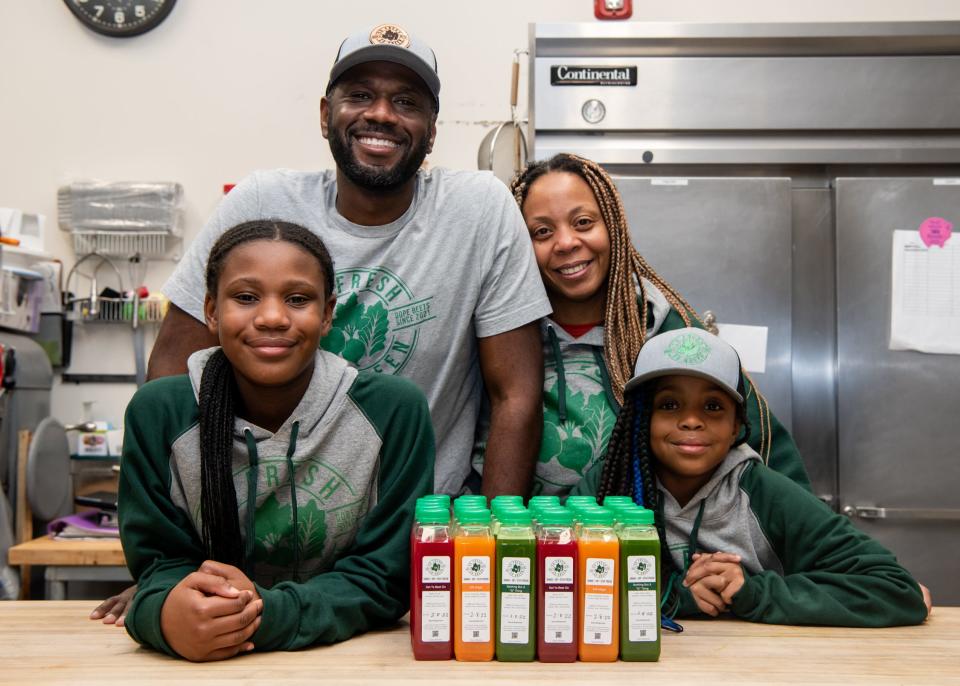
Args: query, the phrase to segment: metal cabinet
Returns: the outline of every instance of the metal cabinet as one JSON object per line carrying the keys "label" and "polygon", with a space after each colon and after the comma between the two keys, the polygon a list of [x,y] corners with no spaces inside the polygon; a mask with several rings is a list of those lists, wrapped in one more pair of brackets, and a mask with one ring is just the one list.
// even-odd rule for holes
{"label": "metal cabinet", "polygon": [[837,261],[837,386],[840,505],[863,529],[893,550],[919,581],[931,586],[936,603],[946,604],[960,603],[960,591],[946,571],[960,569],[960,446],[954,431],[960,418],[960,356],[889,350],[893,230],[916,229],[927,216],[960,217],[960,186],[935,184],[932,178],[837,178],[835,186]]}

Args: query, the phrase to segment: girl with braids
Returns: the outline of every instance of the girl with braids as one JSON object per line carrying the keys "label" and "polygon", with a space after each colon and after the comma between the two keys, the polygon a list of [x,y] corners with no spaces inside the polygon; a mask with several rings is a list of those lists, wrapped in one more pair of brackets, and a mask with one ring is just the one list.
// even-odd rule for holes
{"label": "girl with braids", "polygon": [[[554,312],[541,323],[545,364],[543,437],[534,480],[534,492],[564,494],[601,460],[623,399],[623,389],[643,344],[662,332],[687,326],[703,326],[697,314],[677,291],[653,269],[632,245],[620,196],[611,178],[597,163],[569,154],[560,154],[548,160],[529,165],[510,185],[528,228],[537,261]],[[762,395],[745,379],[748,417],[754,428],[749,442],[767,464],[810,489],[806,471],[792,439],[768,409]],[[473,461],[478,472],[483,468],[479,449]]]}
{"label": "girl with braids", "polygon": [[120,530],[126,561],[139,587],[126,620],[127,630],[137,642],[192,660],[216,660],[250,650],[295,649],[318,642],[330,643],[396,620],[408,610],[408,536],[415,498],[432,490],[434,440],[425,396],[410,382],[395,376],[359,373],[339,357],[318,349],[319,339],[329,331],[334,303],[332,261],[319,237],[301,226],[277,221],[251,221],[230,229],[213,245],[207,266],[205,312],[208,329],[219,338],[220,346],[192,354],[187,375],[157,379],[140,388],[128,407],[120,487]]}
{"label": "girl with braids", "polygon": [[930,610],[918,584],[888,551],[795,482],[763,465],[758,454],[746,442],[752,431],[744,411],[745,398],[739,358],[731,346],[703,329],[683,328],[654,336],[639,352],[633,377],[625,386],[625,402],[614,429],[596,489],[577,487],[600,495],[627,494],[654,511],[661,542],[664,611],[668,616],[701,613],[714,616],[727,612],[748,620],[769,623],[876,627],[922,623]]}

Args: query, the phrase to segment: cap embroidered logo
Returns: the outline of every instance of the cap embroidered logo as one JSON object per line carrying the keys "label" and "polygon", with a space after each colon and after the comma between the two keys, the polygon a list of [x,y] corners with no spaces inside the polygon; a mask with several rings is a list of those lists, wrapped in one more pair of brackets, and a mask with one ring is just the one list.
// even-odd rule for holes
{"label": "cap embroidered logo", "polygon": [[709,345],[696,335],[692,334],[688,334],[677,337],[664,351],[664,354],[673,361],[680,364],[693,365],[701,364],[708,358],[711,351]]}
{"label": "cap embroidered logo", "polygon": [[374,28],[371,32],[369,40],[371,44],[386,44],[404,48],[410,47],[410,39],[406,31],[397,25],[387,24],[383,24]]}

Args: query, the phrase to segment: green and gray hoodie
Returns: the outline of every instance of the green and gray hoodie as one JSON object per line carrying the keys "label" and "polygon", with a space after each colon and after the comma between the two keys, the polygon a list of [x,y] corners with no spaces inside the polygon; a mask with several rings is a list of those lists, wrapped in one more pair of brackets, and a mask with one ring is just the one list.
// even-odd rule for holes
{"label": "green and gray hoodie", "polygon": [[[535,471],[532,494],[554,494],[565,496],[594,466],[602,463],[619,410],[603,355],[604,328],[598,325],[577,339],[548,317],[540,321],[544,354],[543,429],[540,451]],[[770,427],[770,439],[766,448],[767,464],[809,489],[810,485],[802,459],[791,436],[771,413],[762,425]],[[687,326],[678,312],[674,310],[656,286],[644,278],[643,284],[648,306],[647,337]],[[748,419],[753,427],[749,443],[758,451],[761,447],[761,410],[749,379],[745,379]],[[482,415],[473,457],[473,468],[482,474],[484,449],[488,426],[488,414],[486,410]]]}
{"label": "green and gray hoodie", "polygon": [[[925,620],[926,610],[918,584],[887,549],[854,527],[848,518],[836,513],[797,483],[762,464],[758,454],[746,444],[730,451],[709,480],[683,507],[657,480],[662,506],[655,516],[663,525],[675,567],[686,571],[693,552],[726,552],[740,555],[746,583],[733,598],[731,613],[744,619],[763,623],[871,627],[917,624]],[[678,616],[700,614],[689,589],[680,586]],[[586,479],[576,491],[590,494]]]}
{"label": "green and gray hoodie", "polygon": [[[274,434],[236,418],[233,449],[233,473],[246,556],[246,570],[264,601],[261,625],[251,639],[258,650],[295,649],[318,643],[330,643],[396,620],[408,610],[409,538],[415,498],[432,491],[434,440],[426,399],[413,383],[395,376],[359,373],[338,356],[319,350],[310,384],[297,408]],[[126,561],[139,587],[125,623],[135,641],[172,653],[160,629],[160,612],[169,591],[206,559],[200,535],[200,459],[197,397],[202,371],[214,348],[195,353],[188,361],[189,374],[152,381],[138,390],[127,409],[119,498],[120,530]]]}

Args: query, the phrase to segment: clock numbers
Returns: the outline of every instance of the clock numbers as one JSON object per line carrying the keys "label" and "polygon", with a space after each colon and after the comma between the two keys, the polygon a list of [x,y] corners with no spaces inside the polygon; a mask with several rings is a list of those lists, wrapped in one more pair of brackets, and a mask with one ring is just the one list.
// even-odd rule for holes
{"label": "clock numbers", "polygon": [[89,28],[104,35],[116,37],[129,37],[141,34],[154,28],[164,20],[176,4],[176,0],[63,0],[77,19]]}

